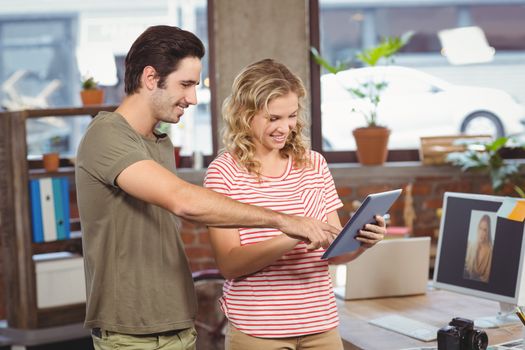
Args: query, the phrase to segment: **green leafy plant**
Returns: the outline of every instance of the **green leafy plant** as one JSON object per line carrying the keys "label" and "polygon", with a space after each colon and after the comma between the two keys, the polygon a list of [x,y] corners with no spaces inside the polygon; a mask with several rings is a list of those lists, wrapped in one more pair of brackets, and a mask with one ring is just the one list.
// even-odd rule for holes
{"label": "green leafy plant", "polygon": [[517,185],[514,185],[514,189],[518,194],[521,198],[525,198],[525,192],[522,188]]}
{"label": "green leafy plant", "polygon": [[60,152],[65,150],[66,143],[67,141],[64,136],[59,135],[55,135],[45,140],[42,144],[41,151],[43,154],[48,153],[60,153]]}
{"label": "green leafy plant", "polygon": [[520,164],[514,160],[504,160],[501,155],[501,149],[505,147],[518,148],[525,149],[524,144],[516,144],[516,141],[508,137],[500,137],[492,142],[484,143],[463,141],[462,143],[467,147],[465,151],[449,153],[446,160],[456,166],[460,166],[463,171],[476,171],[488,173],[491,179],[493,190],[496,192],[500,192],[506,183],[511,183],[516,191],[520,196],[525,197],[525,193],[516,183],[519,179]]}
{"label": "green leafy plant", "polygon": [[356,56],[359,60],[368,66],[376,66],[383,57],[387,62],[388,65],[394,62],[394,55],[408,43],[412,36],[413,36],[414,32],[410,31],[405,33],[401,37],[394,36],[390,37],[386,37],[381,40],[379,44],[374,47],[359,52]]}
{"label": "green leafy plant", "polygon": [[[376,46],[366,49],[356,54],[357,59],[362,65],[372,67],[376,66],[379,62],[384,61],[385,65],[393,63],[395,54],[408,43],[415,32],[410,31],[399,37],[395,36],[383,38]],[[364,116],[366,124],[371,127],[378,126],[377,119],[377,112],[378,106],[381,100],[381,95],[389,84],[385,81],[375,81],[371,78],[354,88],[345,88],[352,96],[369,102],[371,109],[358,111]],[[311,47],[310,50],[316,63],[331,73],[335,74],[348,68],[347,64],[341,63],[337,63],[335,66],[330,64],[326,59],[322,57],[316,48]]]}
{"label": "green leafy plant", "polygon": [[336,63],[336,65],[331,65],[327,60],[323,58],[315,47],[311,47],[310,50],[315,62],[332,74],[335,74],[348,68],[348,64],[340,62]]}
{"label": "green leafy plant", "polygon": [[92,77],[88,77],[82,80],[82,89],[85,90],[93,90],[98,88],[98,82]]}

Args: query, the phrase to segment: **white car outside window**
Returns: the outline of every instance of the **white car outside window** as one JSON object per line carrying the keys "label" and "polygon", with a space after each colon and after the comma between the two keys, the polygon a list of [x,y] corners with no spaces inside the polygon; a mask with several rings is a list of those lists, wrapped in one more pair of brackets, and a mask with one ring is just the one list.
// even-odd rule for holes
{"label": "white car outside window", "polygon": [[348,150],[355,149],[355,143],[351,133],[354,128],[365,126],[365,118],[358,111],[366,111],[371,108],[370,104],[353,96],[347,89],[356,87],[365,82],[372,81],[376,82],[386,81],[388,85],[382,94],[378,109],[377,124],[391,128],[389,149],[413,149],[419,147],[421,136],[455,135],[460,133],[473,134],[489,134],[495,137],[506,135],[524,133],[525,107],[518,103],[507,93],[501,90],[488,88],[454,85],[436,77],[414,69],[396,66],[354,68],[335,74],[329,74],[321,76],[321,104],[323,136],[323,146],[325,150]]}

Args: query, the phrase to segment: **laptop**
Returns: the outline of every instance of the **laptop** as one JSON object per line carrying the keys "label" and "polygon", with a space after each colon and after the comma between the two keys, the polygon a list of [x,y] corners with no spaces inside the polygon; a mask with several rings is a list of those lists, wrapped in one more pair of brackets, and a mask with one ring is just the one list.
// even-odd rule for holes
{"label": "laptop", "polygon": [[346,300],[399,296],[421,294],[426,292],[429,276],[430,244],[430,237],[418,237],[412,238],[387,239],[378,243],[353,261],[345,265],[336,266],[337,271],[334,281],[334,289],[336,296]]}

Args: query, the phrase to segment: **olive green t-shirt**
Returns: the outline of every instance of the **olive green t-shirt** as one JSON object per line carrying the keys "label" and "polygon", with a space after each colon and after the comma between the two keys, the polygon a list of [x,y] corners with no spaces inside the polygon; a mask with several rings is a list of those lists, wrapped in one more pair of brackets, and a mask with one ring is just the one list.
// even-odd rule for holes
{"label": "olive green t-shirt", "polygon": [[[120,189],[116,184],[116,178],[127,167],[141,160],[153,160],[175,173],[173,145],[166,135],[157,135],[156,139],[149,139],[138,134],[120,114],[101,112],[90,124],[79,146],[76,167],[77,198],[81,222],[87,294],[87,305],[85,325],[88,329],[97,327],[112,331],[129,334],[147,334],[192,327],[196,308],[196,299],[190,270],[179,233],[180,227],[179,218],[164,209],[135,198]],[[147,180],[155,183],[155,177]]]}

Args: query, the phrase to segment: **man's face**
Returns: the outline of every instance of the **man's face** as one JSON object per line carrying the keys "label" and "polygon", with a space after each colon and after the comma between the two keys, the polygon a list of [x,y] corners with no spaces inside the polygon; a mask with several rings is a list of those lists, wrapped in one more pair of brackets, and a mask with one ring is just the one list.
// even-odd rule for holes
{"label": "man's face", "polygon": [[179,62],[179,68],[166,77],[164,88],[156,87],[151,97],[151,106],[153,117],[159,121],[171,123],[177,123],[184,113],[184,109],[191,105],[197,104],[196,91],[196,86],[198,85],[202,66],[200,59],[193,57],[186,57]]}

